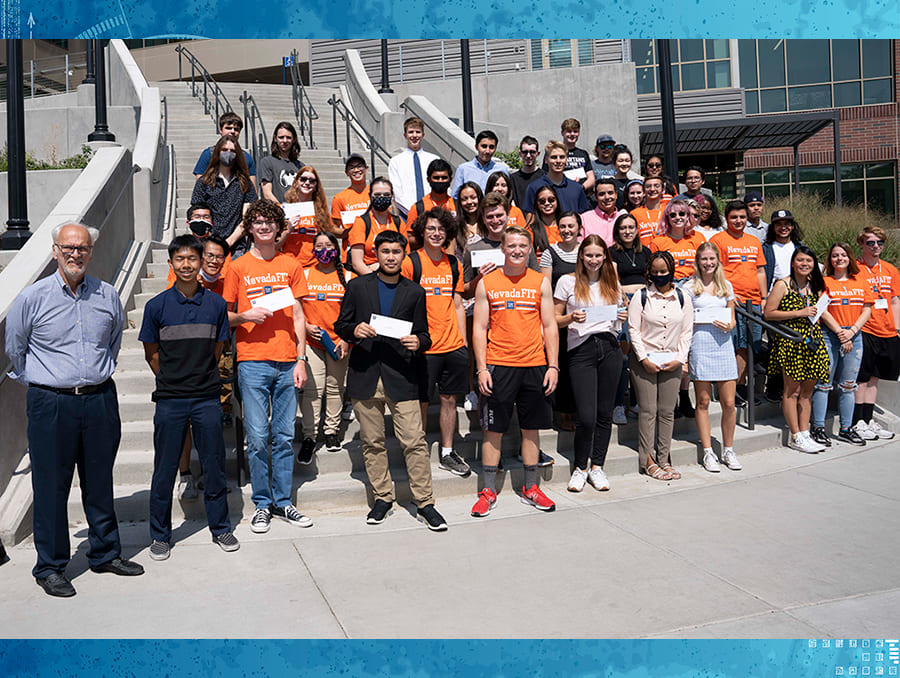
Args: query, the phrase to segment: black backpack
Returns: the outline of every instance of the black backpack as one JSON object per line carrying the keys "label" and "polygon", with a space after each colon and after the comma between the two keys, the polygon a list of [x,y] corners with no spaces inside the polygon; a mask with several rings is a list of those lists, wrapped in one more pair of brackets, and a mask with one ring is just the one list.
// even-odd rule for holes
{"label": "black backpack", "polygon": [[[422,275],[422,266],[419,251],[415,251],[409,255],[413,269],[412,280],[418,284]],[[452,291],[455,293],[459,277],[458,261],[456,257],[448,253],[447,256],[451,267],[452,283]]]}
{"label": "black backpack", "polygon": [[[642,307],[643,309],[646,305],[647,299],[647,288],[645,287],[640,290]],[[682,309],[684,306],[684,298],[682,290],[676,286],[676,291],[679,302]]]}

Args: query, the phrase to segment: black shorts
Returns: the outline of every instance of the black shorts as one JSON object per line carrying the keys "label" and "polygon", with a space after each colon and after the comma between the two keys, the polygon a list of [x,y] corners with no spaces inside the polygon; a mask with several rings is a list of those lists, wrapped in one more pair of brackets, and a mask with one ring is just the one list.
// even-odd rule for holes
{"label": "black shorts", "polygon": [[520,367],[487,365],[492,378],[492,395],[481,398],[481,425],[484,430],[499,433],[506,433],[512,416],[513,406],[517,407],[520,427],[527,430],[548,429],[552,427],[552,409],[549,396],[544,394],[543,380],[548,366]]}
{"label": "black shorts", "polygon": [[866,383],[873,377],[881,379],[896,381],[900,375],[900,335],[886,338],[876,336],[863,331],[863,355],[857,379],[858,383]]}
{"label": "black shorts", "polygon": [[419,398],[423,402],[430,402],[433,396],[436,384],[441,395],[463,395],[469,391],[469,358],[468,351],[464,346],[451,352],[425,355],[427,367],[427,383],[423,385],[424,391]]}

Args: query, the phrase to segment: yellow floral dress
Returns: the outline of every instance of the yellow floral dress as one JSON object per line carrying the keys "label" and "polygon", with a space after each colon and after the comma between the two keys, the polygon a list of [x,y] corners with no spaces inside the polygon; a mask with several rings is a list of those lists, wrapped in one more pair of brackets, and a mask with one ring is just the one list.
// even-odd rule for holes
{"label": "yellow floral dress", "polygon": [[[808,341],[804,343],[795,342],[776,335],[773,341],[767,374],[780,374],[782,369],[792,379],[799,382],[815,379],[827,382],[829,378],[829,360],[820,325],[811,323],[809,318],[803,317],[784,321],[784,325],[805,337]],[[780,301],[778,307],[779,311],[795,311],[814,305],[818,301],[819,293],[803,295],[790,287]],[[810,347],[810,342],[817,342],[815,350]]]}

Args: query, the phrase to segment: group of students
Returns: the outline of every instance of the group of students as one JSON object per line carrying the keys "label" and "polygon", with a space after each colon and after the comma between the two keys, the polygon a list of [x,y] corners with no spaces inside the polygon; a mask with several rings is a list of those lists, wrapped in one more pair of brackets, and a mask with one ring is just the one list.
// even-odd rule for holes
{"label": "group of students", "polygon": [[[773,336],[768,370],[782,379],[784,413],[794,449],[815,453],[831,442],[823,430],[827,393],[836,379],[839,387],[840,439],[854,444],[889,435],[872,417],[878,378],[897,378],[900,367],[900,274],[879,256],[886,235],[868,226],[859,238],[864,253],[858,264],[849,245],[837,243],[829,253],[823,280],[815,254],[800,242],[797,223],[786,209],[772,214],[772,224],[761,223],[762,195],[728,203],[718,224],[714,199],[702,192],[702,169],[688,168],[683,194],[665,175],[659,157],[648,158],[646,176],[632,176],[630,151],[605,134],[596,140],[595,161],[577,147],[579,125],[571,118],[562,123],[563,140],[545,144],[545,168],[537,167],[538,141],[527,135],[518,146],[524,165],[517,173],[493,158],[498,137],[486,129],[476,137],[476,157],[458,168],[421,150],[425,123],[412,117],[403,125],[408,148],[390,162],[389,174],[366,182],[366,160],[354,153],[344,163],[350,186],[336,195],[329,210],[318,172],[297,159],[296,134],[288,123],[278,123],[270,157],[283,164],[260,177],[264,199],[257,200],[246,157],[226,127],[199,175],[188,225],[203,241],[173,243],[170,253],[176,289],[181,278],[175,258],[184,248],[198,250],[195,278],[200,287],[219,292],[227,303],[227,324],[237,328],[237,378],[242,394],[255,507],[251,530],[265,532],[273,514],[301,526],[312,525],[290,502],[291,442],[299,387],[304,439],[297,459],[312,460],[321,416],[325,450],[337,452],[345,385],[360,424],[366,467],[376,498],[366,522],[381,523],[390,512],[394,498],[384,446],[383,408],[391,408],[421,518],[433,530],[447,529],[434,507],[424,427],[428,404],[439,391],[440,467],[464,477],[472,470],[453,449],[457,398],[481,414],[483,486],[471,515],[486,516],[495,504],[501,440],[516,409],[522,434],[523,501],[545,511],[556,508],[538,486],[537,468],[554,462],[539,449],[539,430],[552,427],[554,408],[560,413],[560,427],[574,429],[575,460],[568,490],[610,489],[603,469],[613,423],[625,424],[625,397],[630,380],[637,401],[640,471],[660,481],[681,478],[668,457],[676,409],[695,416],[707,471],[742,468],[734,449],[736,386],[746,375],[748,350],[760,350],[760,326],[736,317],[735,305],[747,306],[793,329],[805,342]],[[712,447],[708,404],[715,396],[722,406],[722,454],[718,458]],[[169,533],[162,519],[153,544],[167,558]],[[161,488],[175,481],[171,451]],[[696,412],[689,403],[688,384],[694,382]],[[764,242],[747,230],[766,227]],[[265,444],[272,433],[271,469]],[[826,290],[831,303],[816,306]]]}

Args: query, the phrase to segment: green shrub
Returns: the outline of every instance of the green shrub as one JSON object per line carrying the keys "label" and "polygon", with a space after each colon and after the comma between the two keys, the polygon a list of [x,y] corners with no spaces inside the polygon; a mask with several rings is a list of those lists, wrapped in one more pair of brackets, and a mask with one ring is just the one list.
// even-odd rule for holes
{"label": "green shrub", "polygon": [[[55,158],[50,161],[41,160],[34,157],[32,153],[26,151],[25,158],[26,171],[37,170],[70,169],[82,169],[86,167],[90,160],[94,152],[92,148],[86,145],[82,145],[80,153],[56,162]],[[8,171],[8,148],[5,146],[0,155],[0,172],[4,172]]]}
{"label": "green shrub", "polygon": [[517,170],[522,168],[522,160],[518,153],[518,149],[517,148],[508,152],[496,151],[494,157],[504,162],[512,169]]}
{"label": "green shrub", "polygon": [[771,198],[766,200],[763,220],[768,221],[773,211],[781,209],[789,209],[802,230],[804,243],[813,249],[823,265],[831,245],[837,242],[846,242],[852,246],[857,256],[861,256],[861,249],[856,240],[864,226],[880,226],[888,235],[881,258],[896,265],[900,262],[900,233],[895,220],[890,217],[872,209],[866,211],[864,207],[859,205],[838,207],[823,203],[820,197],[815,194],[801,192],[792,198],[786,197]]}

